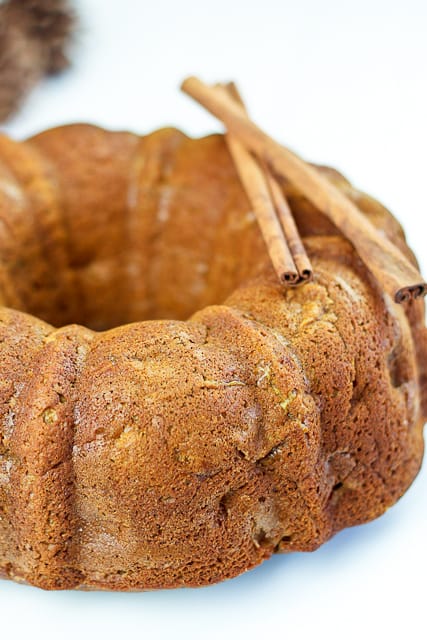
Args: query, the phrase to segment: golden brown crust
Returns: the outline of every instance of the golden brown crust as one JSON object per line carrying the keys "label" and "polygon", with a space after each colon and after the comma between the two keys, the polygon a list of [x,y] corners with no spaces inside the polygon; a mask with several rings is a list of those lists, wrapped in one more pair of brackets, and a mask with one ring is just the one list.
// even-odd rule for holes
{"label": "golden brown crust", "polygon": [[[144,589],[209,584],[248,570],[276,551],[313,550],[340,529],[378,517],[404,493],[419,469],[423,451],[422,426],[427,413],[426,358],[427,342],[422,301],[400,307],[383,295],[347,241],[289,185],[285,185],[315,271],[314,282],[284,293],[279,288],[259,232],[221,136],[191,140],[175,130],[163,130],[142,138],[80,124],[46,132],[21,145],[0,139],[0,288],[4,303],[19,310],[1,309],[0,335],[0,573],[46,588]],[[382,230],[412,258],[399,225],[380,204],[354,190],[337,172],[324,168],[326,175],[348,193]]]}

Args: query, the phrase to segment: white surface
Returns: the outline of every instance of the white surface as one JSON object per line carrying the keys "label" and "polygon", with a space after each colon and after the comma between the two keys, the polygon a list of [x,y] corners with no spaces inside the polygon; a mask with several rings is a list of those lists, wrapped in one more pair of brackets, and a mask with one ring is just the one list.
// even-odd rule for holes
{"label": "white surface", "polygon": [[[55,124],[81,120],[143,132],[171,123],[195,135],[218,129],[217,123],[177,90],[184,75],[197,74],[209,81],[233,78],[238,82],[255,119],[278,139],[295,148],[308,159],[331,164],[342,170],[356,185],[380,198],[400,219],[427,275],[426,236],[426,202],[427,96],[425,78],[427,58],[427,6],[424,0],[329,0],[197,1],[79,0],[78,5],[83,22],[72,70],[58,79],[47,82],[34,92],[20,115],[4,129],[19,138]],[[340,534],[314,554],[279,556],[233,581],[205,589],[135,594],[81,593],[49,593],[0,581],[1,634],[6,638],[124,638],[128,636],[155,638],[253,638],[273,636],[281,638],[321,638],[426,637],[425,590],[427,571],[426,465],[407,495],[378,521]]]}

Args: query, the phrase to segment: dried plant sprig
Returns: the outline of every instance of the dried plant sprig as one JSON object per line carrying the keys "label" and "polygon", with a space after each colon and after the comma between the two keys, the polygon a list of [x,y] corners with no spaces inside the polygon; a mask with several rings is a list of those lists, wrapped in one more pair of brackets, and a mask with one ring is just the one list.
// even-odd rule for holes
{"label": "dried plant sprig", "polygon": [[8,0],[0,5],[0,122],[6,119],[17,110],[30,90],[44,75],[56,73],[68,66],[67,48],[71,40],[76,24],[76,17],[68,0]]}

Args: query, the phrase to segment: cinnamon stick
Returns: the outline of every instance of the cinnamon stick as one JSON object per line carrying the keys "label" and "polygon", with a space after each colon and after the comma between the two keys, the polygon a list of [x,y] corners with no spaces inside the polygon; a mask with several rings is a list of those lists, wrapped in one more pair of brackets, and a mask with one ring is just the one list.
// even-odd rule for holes
{"label": "cinnamon stick", "polygon": [[195,99],[223,122],[229,131],[251,151],[268,164],[276,174],[287,178],[321,211],[325,214],[354,246],[360,258],[389,295],[399,303],[427,294],[427,286],[418,270],[391,241],[381,234],[347,197],[317,171],[288,149],[279,144],[252,122],[242,110],[221,87],[209,87],[196,78],[192,77],[185,80],[181,89]]}
{"label": "cinnamon stick", "polygon": [[225,136],[227,145],[234,162],[236,169],[245,191],[252,206],[274,268],[281,283],[289,285],[295,285],[299,282],[300,278],[283,230],[280,224],[270,192],[265,174],[251,153],[241,144],[239,140],[227,132]]}
{"label": "cinnamon stick", "polygon": [[267,179],[279,218],[299,275],[299,282],[307,282],[312,279],[313,273],[311,263],[306,252],[299,233],[290,207],[276,178],[268,170]]}
{"label": "cinnamon stick", "polygon": [[[277,214],[285,236],[288,246],[298,272],[298,284],[302,282],[306,282],[312,279],[312,267],[304,247],[289,205],[277,180],[270,171],[269,167],[265,165],[264,172]],[[235,83],[231,82],[224,85],[226,90],[236,103],[240,105],[247,115],[247,111],[240,93]]]}
{"label": "cinnamon stick", "polygon": [[267,182],[262,170],[251,154],[243,147],[238,139],[226,133],[226,141],[240,179],[250,201],[266,244],[272,263],[280,281],[285,284],[294,285],[298,283],[299,279],[298,272],[276,213]]}

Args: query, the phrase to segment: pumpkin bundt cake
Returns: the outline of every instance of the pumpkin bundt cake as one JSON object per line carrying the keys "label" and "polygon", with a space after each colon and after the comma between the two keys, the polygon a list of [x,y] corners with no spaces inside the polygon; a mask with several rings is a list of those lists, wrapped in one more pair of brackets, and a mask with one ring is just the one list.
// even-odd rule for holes
{"label": "pumpkin bundt cake", "polygon": [[[314,550],[337,531],[378,517],[406,491],[420,468],[423,450],[422,427],[427,415],[427,336],[422,299],[398,305],[382,291],[349,242],[286,180],[283,185],[315,272],[311,283],[285,290],[278,283],[261,234],[221,134],[194,140],[171,128],[142,137],[79,124],[46,131],[23,143],[0,138],[0,574],[47,589],[81,588],[127,590],[204,585],[235,576],[277,552]],[[378,202],[354,189],[337,171],[318,168],[414,263],[398,222]]]}

